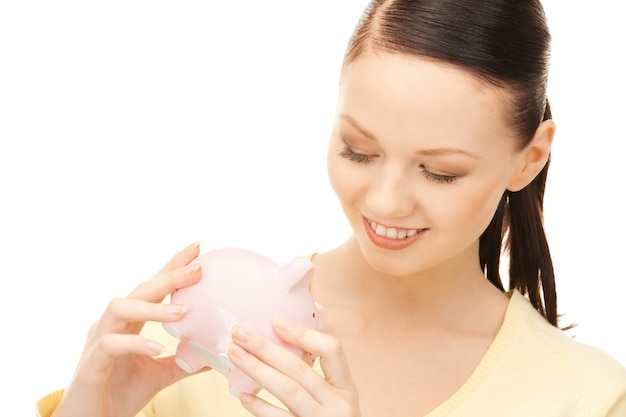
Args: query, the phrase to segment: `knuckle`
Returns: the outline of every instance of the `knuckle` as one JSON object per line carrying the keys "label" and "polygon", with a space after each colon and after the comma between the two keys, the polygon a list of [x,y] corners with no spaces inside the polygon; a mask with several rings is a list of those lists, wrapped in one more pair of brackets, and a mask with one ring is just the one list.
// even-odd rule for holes
{"label": "knuckle", "polygon": [[105,334],[100,336],[95,345],[95,347],[104,351],[107,352],[111,351],[114,345],[114,341],[112,336],[109,334]]}
{"label": "knuckle", "polygon": [[300,375],[310,370],[310,366],[303,360],[300,360],[299,358],[295,358],[289,362],[289,373],[292,375]]}
{"label": "knuckle", "polygon": [[290,379],[285,381],[281,385],[279,389],[282,394],[284,394],[287,398],[291,398],[296,400],[301,397],[303,388],[297,383]]}
{"label": "knuckle", "polygon": [[123,302],[124,301],[120,298],[115,298],[111,300],[108,302],[105,312],[114,316],[118,314],[120,307],[120,306]]}
{"label": "knuckle", "polygon": [[327,355],[338,356],[343,355],[343,347],[339,340],[335,338],[331,338],[328,342],[327,346],[326,347],[327,351]]}
{"label": "knuckle", "polygon": [[100,320],[95,320],[91,325],[88,331],[88,337],[89,337],[93,336],[96,332],[100,322]]}
{"label": "knuckle", "polygon": [[97,320],[93,322],[88,330],[86,338],[87,342],[91,342],[97,334],[99,330],[100,326],[100,320]]}

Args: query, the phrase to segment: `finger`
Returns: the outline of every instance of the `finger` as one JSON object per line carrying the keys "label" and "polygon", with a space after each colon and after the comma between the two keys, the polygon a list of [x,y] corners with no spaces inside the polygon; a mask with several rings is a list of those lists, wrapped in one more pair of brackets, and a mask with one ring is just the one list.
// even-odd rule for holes
{"label": "finger", "polygon": [[242,393],[239,398],[243,406],[252,414],[256,416],[263,416],[282,417],[293,416],[288,411],[278,407],[256,396],[246,393]]}
{"label": "finger", "polygon": [[159,274],[152,279],[142,283],[133,290],[128,296],[128,298],[138,299],[151,302],[158,303],[162,301],[167,296],[177,289],[191,285],[197,282],[201,276],[201,266],[198,264],[191,264],[186,266],[177,268],[171,271]]}
{"label": "finger", "polygon": [[101,337],[99,342],[97,345],[99,349],[96,349],[104,356],[109,358],[126,355],[134,354],[148,356],[157,356],[164,352],[165,347],[158,342],[146,339],[144,337],[137,335],[128,335],[111,333]]}
{"label": "finger", "polygon": [[[160,380],[159,386],[166,387],[179,380],[186,378],[189,374],[178,366],[175,356],[164,356],[154,357],[162,354],[167,349],[158,342],[135,335],[108,334],[102,337],[88,352],[80,361],[89,364],[90,370],[81,372],[80,377],[85,385],[101,384],[98,380],[111,371],[115,361],[133,355],[137,360],[132,361],[135,367],[152,367],[151,375]],[[208,366],[197,371],[196,374],[210,370]]]}
{"label": "finger", "polygon": [[[305,410],[313,415],[318,415],[318,411],[320,406],[319,401],[312,396],[308,389],[304,388],[304,383],[299,382],[304,378],[301,374],[298,382],[281,371],[280,366],[276,367],[246,350],[233,342],[229,349],[229,358],[235,367],[243,372],[255,381],[290,409],[295,410]],[[316,378],[320,384],[322,390],[323,381],[319,375],[312,375],[312,378]],[[294,356],[289,352],[283,351],[283,359],[288,355]],[[315,373],[300,360],[299,362],[303,363],[307,371]],[[259,405],[257,402],[257,407],[267,410],[267,406]],[[264,414],[253,414],[260,416]],[[312,382],[308,385],[315,385]],[[305,416],[302,414],[298,413],[298,415]]]}
{"label": "finger", "polygon": [[140,300],[125,298],[118,298],[110,301],[105,312],[97,323],[95,330],[92,335],[123,332],[130,324],[139,324],[135,330],[137,334],[146,321],[167,322],[177,321],[183,318],[188,309],[188,305],[166,304],[157,304]]}
{"label": "finger", "polygon": [[102,371],[109,367],[114,359],[121,356],[130,355],[156,356],[161,354],[165,351],[165,347],[158,342],[146,339],[138,335],[130,335],[109,333],[111,334],[102,335],[97,342],[92,347],[90,356],[92,357],[91,362],[97,371]]}
{"label": "finger", "polygon": [[346,390],[353,390],[353,383],[348,364],[341,344],[338,339],[329,335],[308,328],[299,324],[280,319],[273,319],[272,322],[275,332],[281,340],[287,343],[298,347],[320,358],[320,364],[325,376],[327,382],[339,389]]}
{"label": "finger", "polygon": [[291,409],[309,410],[313,411],[322,403],[329,400],[328,386],[317,372],[298,356],[283,347],[272,342],[252,330],[236,326],[233,330],[233,337],[234,343],[230,346],[229,355],[234,365],[249,376]]}
{"label": "finger", "polygon": [[169,272],[179,267],[185,266],[192,260],[198,256],[200,248],[200,242],[194,242],[186,248],[179,252],[170,259],[160,270],[157,275],[160,274]]}

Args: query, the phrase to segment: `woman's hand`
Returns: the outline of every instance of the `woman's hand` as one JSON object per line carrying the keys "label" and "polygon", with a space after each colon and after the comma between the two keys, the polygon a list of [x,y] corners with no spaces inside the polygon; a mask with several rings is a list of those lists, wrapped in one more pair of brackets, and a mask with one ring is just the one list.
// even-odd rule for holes
{"label": "woman's hand", "polygon": [[319,357],[324,376],[319,375],[310,365],[283,347],[264,338],[256,332],[246,328],[238,327],[233,328],[233,342],[229,352],[229,356],[234,365],[253,379],[283,403],[290,411],[285,411],[255,396],[248,394],[241,394],[240,399],[244,407],[257,417],[276,416],[319,417],[325,416],[346,417],[360,417],[358,394],[351,378],[347,362],[340,342],[334,337],[282,320],[274,320],[273,325],[278,336],[285,342]]}
{"label": "woman's hand", "polygon": [[81,357],[74,375],[53,416],[127,417],[136,415],[151,398],[161,389],[188,375],[177,366],[172,357],[153,358],[163,352],[164,348],[156,342],[148,340],[139,335],[146,321],[169,322],[180,320],[185,315],[186,307],[161,303],[165,296],[177,289],[191,285],[200,279],[201,273],[197,265],[187,265],[199,254],[199,244],[193,244],[173,257],[154,278],[141,284],[125,298],[112,300],[101,317],[91,328]]}

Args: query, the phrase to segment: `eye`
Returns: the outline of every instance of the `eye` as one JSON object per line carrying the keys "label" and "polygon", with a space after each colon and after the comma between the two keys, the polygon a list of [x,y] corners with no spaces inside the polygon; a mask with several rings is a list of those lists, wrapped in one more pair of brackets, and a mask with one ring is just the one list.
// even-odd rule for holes
{"label": "eye", "polygon": [[357,153],[348,147],[347,146],[344,150],[339,153],[339,156],[358,163],[364,164],[368,164],[375,156],[366,155]]}
{"label": "eye", "polygon": [[428,170],[422,165],[420,166],[422,174],[429,180],[433,181],[438,183],[449,184],[454,182],[458,177],[457,176],[449,175],[436,174]]}

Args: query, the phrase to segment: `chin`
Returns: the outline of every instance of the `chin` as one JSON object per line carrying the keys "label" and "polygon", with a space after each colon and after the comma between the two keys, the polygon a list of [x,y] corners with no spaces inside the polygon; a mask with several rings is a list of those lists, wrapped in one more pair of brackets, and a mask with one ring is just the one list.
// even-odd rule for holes
{"label": "chin", "polygon": [[379,273],[397,277],[404,277],[416,274],[425,269],[424,266],[417,262],[417,255],[412,254],[408,251],[394,251],[382,250],[376,247],[368,241],[364,245],[359,242],[363,258],[369,267]]}

